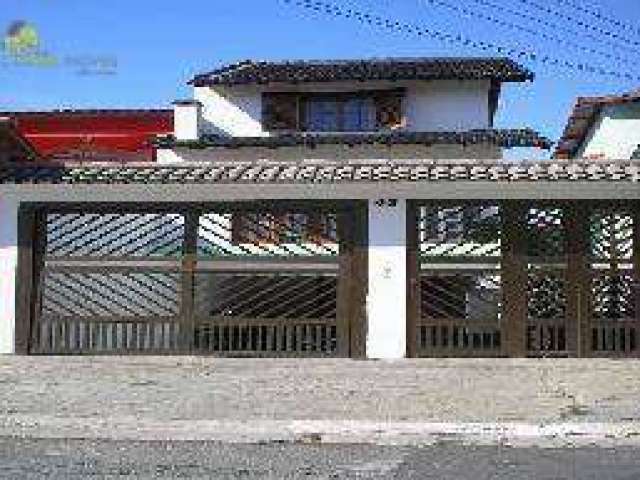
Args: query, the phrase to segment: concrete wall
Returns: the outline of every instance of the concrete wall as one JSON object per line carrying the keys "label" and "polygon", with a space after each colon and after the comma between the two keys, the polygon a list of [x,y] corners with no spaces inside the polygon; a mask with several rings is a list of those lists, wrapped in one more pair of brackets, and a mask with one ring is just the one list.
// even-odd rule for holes
{"label": "concrete wall", "polygon": [[276,91],[325,92],[336,92],[405,87],[407,91],[404,107],[407,121],[407,131],[458,131],[485,128],[490,126],[488,97],[490,81],[475,81],[385,82],[344,82],[317,84],[291,85],[220,87],[194,87],[194,98],[203,103],[203,132],[236,136],[259,136],[268,135],[261,126],[262,106],[262,92]]}
{"label": "concrete wall", "polygon": [[584,143],[583,148],[578,151],[576,157],[583,158],[624,159],[629,159],[640,143],[640,101],[634,104],[620,105],[613,105],[605,107],[589,133]]}
{"label": "concrete wall", "polygon": [[368,322],[367,328],[366,351],[367,358],[392,359],[404,358],[406,354],[406,306],[407,286],[406,273],[406,200],[369,200],[368,290],[366,307]]}
{"label": "concrete wall", "polygon": [[5,197],[0,197],[0,354],[9,354],[15,351],[15,303],[16,274],[18,250],[17,245],[17,208],[18,202],[10,200]]}

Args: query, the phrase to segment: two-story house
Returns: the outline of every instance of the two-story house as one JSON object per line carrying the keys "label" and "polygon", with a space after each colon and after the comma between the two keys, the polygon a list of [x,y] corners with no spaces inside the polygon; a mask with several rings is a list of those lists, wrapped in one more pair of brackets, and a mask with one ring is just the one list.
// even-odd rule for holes
{"label": "two-story house", "polygon": [[23,353],[188,353],[247,356],[347,356],[357,358],[384,358],[452,356],[640,356],[640,308],[633,288],[640,278],[640,165],[632,160],[563,160],[505,161],[501,151],[515,146],[549,148],[552,143],[529,128],[496,129],[493,122],[505,83],[531,81],[533,74],[507,58],[418,58],[339,61],[241,62],[193,77],[193,98],[174,104],[174,135],[157,138],[158,163],[68,162],[56,165],[0,164],[0,212],[6,220],[0,231],[0,309],[0,351]]}
{"label": "two-story house", "polygon": [[[256,158],[278,160],[310,158],[320,159],[361,158],[397,159],[426,158],[501,158],[502,148],[525,146],[548,148],[551,143],[530,130],[495,130],[493,126],[502,85],[509,82],[525,82],[533,79],[532,73],[508,59],[496,58],[394,58],[366,60],[338,61],[241,62],[195,76],[190,83],[193,87],[193,100],[176,103],[176,145],[168,141],[164,146],[179,147],[181,141],[191,142],[183,145],[207,149],[205,156],[219,160]],[[164,162],[177,159],[166,151]],[[195,158],[185,150],[180,150],[180,155]],[[203,158],[201,149],[197,158]]]}

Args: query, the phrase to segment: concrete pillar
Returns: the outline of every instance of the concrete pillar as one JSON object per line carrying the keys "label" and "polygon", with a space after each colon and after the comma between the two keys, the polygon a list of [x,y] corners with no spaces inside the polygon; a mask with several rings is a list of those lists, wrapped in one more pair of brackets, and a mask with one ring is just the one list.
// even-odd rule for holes
{"label": "concrete pillar", "polygon": [[18,202],[0,196],[0,354],[15,354],[15,305],[16,275],[18,255]]}
{"label": "concrete pillar", "polygon": [[200,131],[202,112],[201,113],[202,105],[198,100],[182,100],[173,102],[174,108],[174,135],[177,141],[181,141],[198,140],[200,136]]}
{"label": "concrete pillar", "polygon": [[370,200],[369,205],[368,294],[367,299],[367,313],[368,323],[366,349],[368,358],[389,359],[397,359],[406,357],[407,289],[407,248],[406,221],[407,209],[406,200]]}

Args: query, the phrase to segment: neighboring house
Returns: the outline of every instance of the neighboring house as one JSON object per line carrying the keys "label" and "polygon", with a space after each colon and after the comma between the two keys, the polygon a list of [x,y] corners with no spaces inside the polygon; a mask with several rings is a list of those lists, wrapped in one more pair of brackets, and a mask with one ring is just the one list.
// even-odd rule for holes
{"label": "neighboring house", "polygon": [[561,159],[572,158],[607,159],[629,159],[638,154],[638,149],[640,145],[640,90],[626,94],[595,97],[582,97],[577,100],[555,152],[555,158]]}
{"label": "neighboring house", "polygon": [[[502,158],[502,149],[519,146],[549,148],[551,142],[529,129],[500,130],[492,128],[503,83],[528,81],[534,79],[532,73],[510,60],[499,58],[394,58],[386,59],[339,61],[241,62],[195,76],[190,83],[194,89],[194,100],[176,103],[176,135],[159,145],[167,148],[174,147],[173,141],[191,141],[190,146],[200,149],[195,157],[223,160],[259,158],[278,160],[309,158],[323,159],[358,158]],[[162,152],[160,160],[175,161],[174,152]],[[182,150],[179,154],[186,158],[195,158],[193,154]]]}
{"label": "neighboring house", "polygon": [[11,118],[0,115],[0,161],[7,161],[11,162],[24,161],[31,161],[38,160],[39,156],[31,143],[20,134],[16,127],[15,122]]}
{"label": "neighboring house", "polygon": [[173,132],[173,114],[171,110],[115,109],[102,109],[100,110],[61,110],[30,112],[5,112],[0,115],[12,118],[17,130],[33,147],[44,160],[62,160],[66,159],[107,161],[111,160],[124,161],[151,161],[155,159],[155,149],[150,141],[157,135],[167,134]]}

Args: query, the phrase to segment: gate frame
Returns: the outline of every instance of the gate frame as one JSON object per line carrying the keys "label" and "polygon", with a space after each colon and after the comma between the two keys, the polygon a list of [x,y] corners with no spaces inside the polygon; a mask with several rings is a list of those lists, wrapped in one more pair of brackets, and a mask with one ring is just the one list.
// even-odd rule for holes
{"label": "gate frame", "polygon": [[[580,199],[534,199],[530,200],[482,199],[467,200],[443,199],[414,199],[407,202],[407,357],[417,358],[417,327],[420,317],[420,300],[419,283],[420,279],[418,230],[417,226],[418,208],[425,204],[468,204],[492,201],[500,205],[503,212],[503,237],[501,274],[503,278],[503,311],[501,352],[503,357],[537,357],[528,353],[526,344],[527,326],[526,288],[517,288],[526,280],[525,257],[522,229],[512,227],[524,220],[523,214],[530,205],[556,205],[571,210],[566,219],[567,250],[566,255],[566,292],[567,300],[566,325],[567,357],[616,358],[616,355],[595,355],[591,347],[590,279],[591,274],[587,258],[589,237],[587,214],[593,207],[626,207],[633,218],[633,249],[630,261],[633,265],[632,275],[635,282],[635,310],[640,328],[640,200]],[[640,345],[637,345],[636,353],[623,358],[640,357]]]}
{"label": "gate frame", "polygon": [[[271,208],[275,210],[298,208],[310,210],[319,206],[336,208],[341,242],[338,258],[337,322],[338,342],[335,356],[357,359],[366,358],[366,295],[368,272],[367,258],[368,240],[367,200],[274,200],[269,202],[261,201],[169,202],[165,203],[135,202],[21,202],[18,209],[18,258],[16,274],[16,295],[15,353],[19,355],[38,355],[33,353],[32,334],[37,317],[40,291],[38,287],[44,262],[44,253],[46,246],[46,213],[182,213],[185,219],[184,249],[181,268],[183,286],[179,316],[187,326],[194,325],[195,319],[193,312],[194,273],[197,268],[197,235],[198,219],[201,214],[223,206],[226,211],[259,209]],[[166,355],[185,354],[208,356],[219,356],[194,349],[193,328],[186,328],[190,335],[184,340],[185,350],[168,351]],[[126,355],[143,355],[147,352],[127,352]],[[100,352],[101,356],[111,352]]]}

